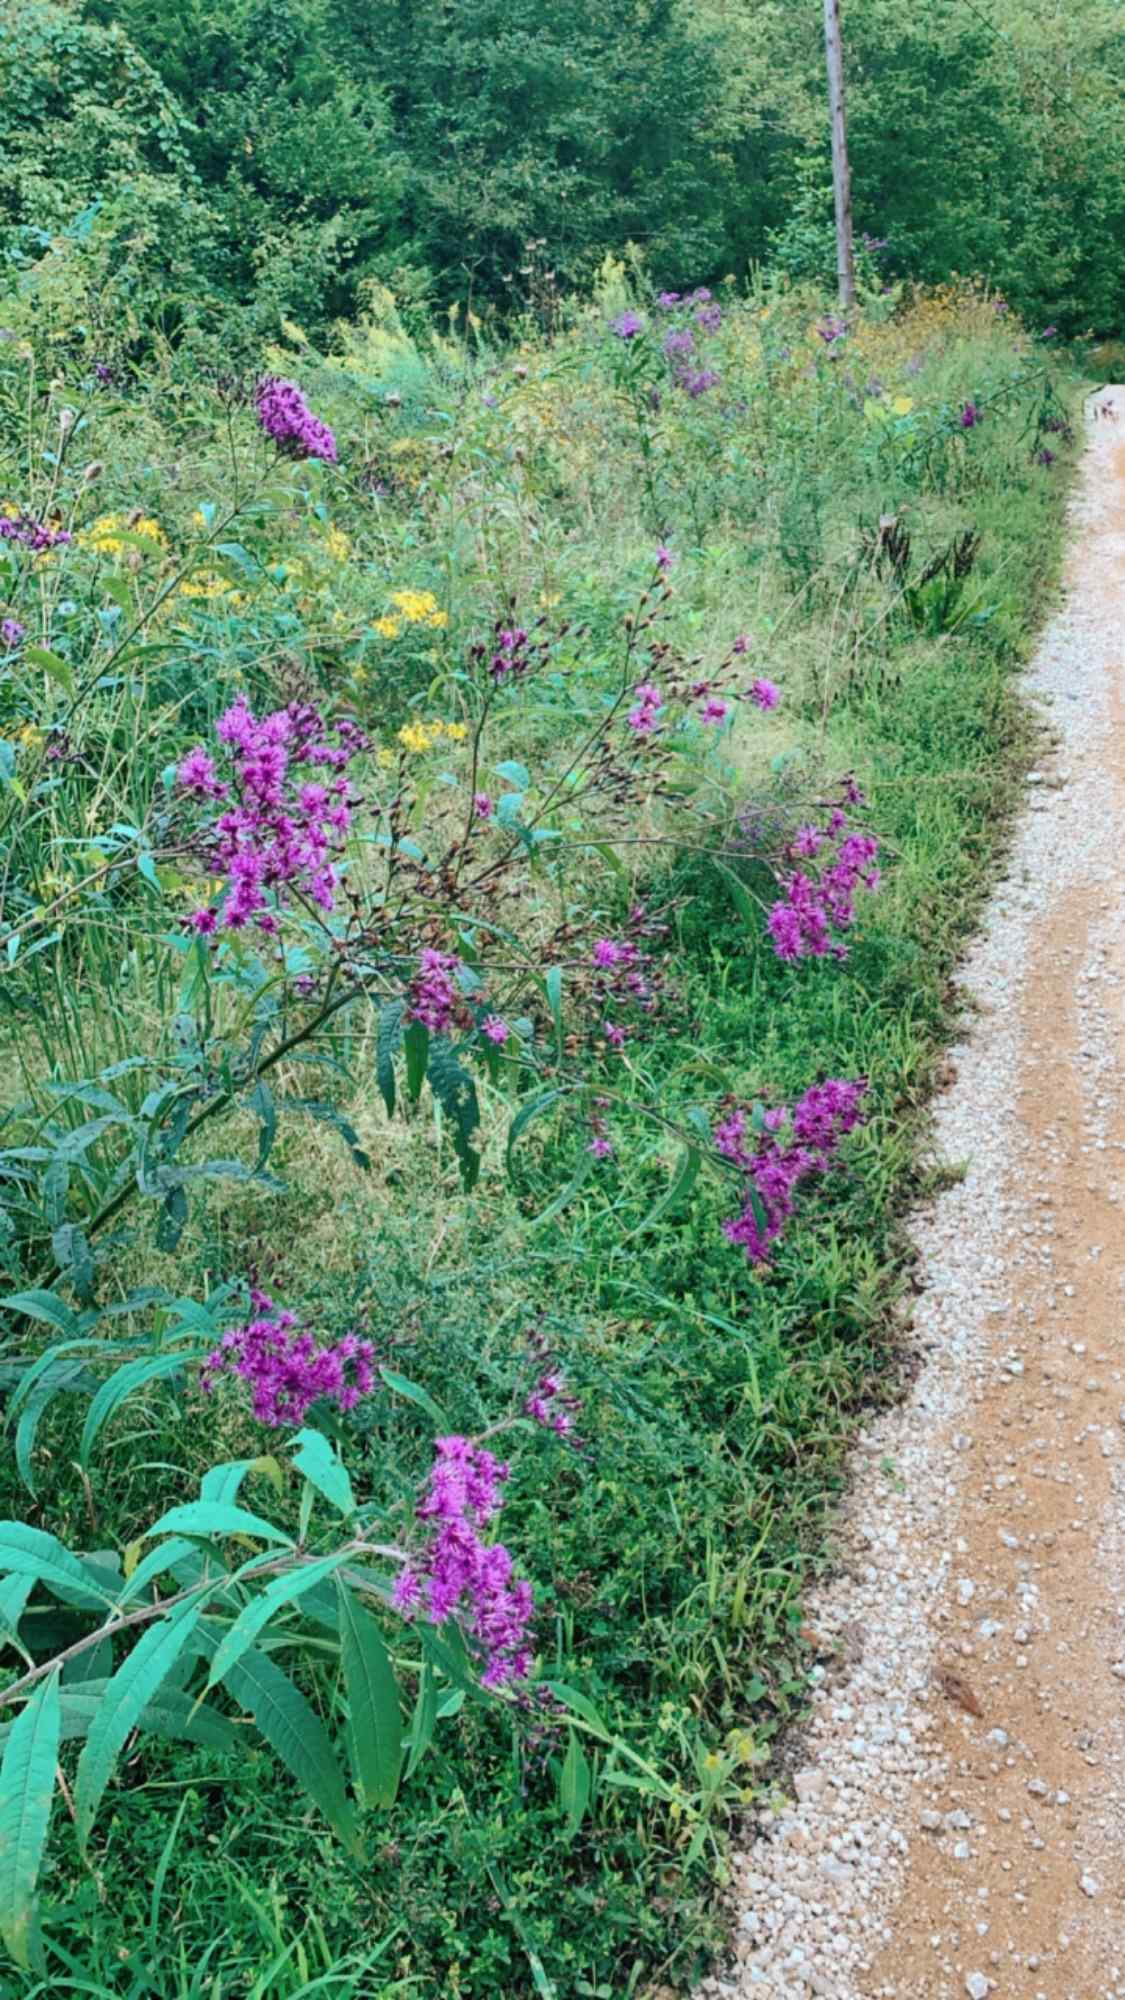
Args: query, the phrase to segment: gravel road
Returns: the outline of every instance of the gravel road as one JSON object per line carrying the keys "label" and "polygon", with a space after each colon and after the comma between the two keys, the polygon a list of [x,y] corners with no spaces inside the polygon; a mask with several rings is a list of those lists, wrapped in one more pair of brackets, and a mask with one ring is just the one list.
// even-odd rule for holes
{"label": "gravel road", "polygon": [[850,1496],[839,1524],[837,1573],[811,1606],[809,1621],[826,1642],[804,1758],[785,1809],[759,1815],[737,1860],[734,1958],[727,1973],[703,1985],[703,1996],[824,1996],[838,2000],[1125,2000],[1125,1129],[1120,1082],[1125,1024],[1125,906],[1119,885],[1125,846],[1125,387],[1092,403],[1064,605],[1045,633],[1026,685],[1057,733],[1057,747],[1032,778],[1009,869],[961,977],[974,1009],[971,1034],[950,1052],[950,1082],[935,1110],[939,1156],[966,1165],[965,1178],[915,1217],[924,1286],[912,1333],[922,1364],[907,1403],[871,1424],[859,1441]]}

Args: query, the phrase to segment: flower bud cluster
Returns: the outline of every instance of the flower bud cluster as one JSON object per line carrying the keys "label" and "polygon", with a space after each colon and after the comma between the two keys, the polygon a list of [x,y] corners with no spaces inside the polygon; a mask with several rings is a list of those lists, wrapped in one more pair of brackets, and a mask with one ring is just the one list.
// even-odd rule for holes
{"label": "flower bud cluster", "polygon": [[484,1655],[482,1683],[493,1689],[526,1679],[532,1665],[528,1631],[534,1607],[531,1585],[515,1577],[513,1559],[504,1544],[485,1542],[483,1532],[499,1513],[510,1469],[488,1450],[457,1434],[436,1439],[434,1464],[415,1514],[426,1536],[422,1546],[412,1552],[396,1578],[390,1601],[408,1619],[420,1611],[439,1627],[456,1613]]}
{"label": "flower bud cluster", "polygon": [[250,1295],[255,1317],[243,1326],[228,1331],[202,1364],[201,1387],[209,1394],[221,1374],[233,1374],[248,1384],[254,1418],[267,1427],[300,1426],[312,1404],[321,1398],[335,1402],[342,1412],[350,1409],[374,1387],[374,1349],[372,1343],[349,1333],[330,1346],[319,1344],[291,1311],[278,1309],[269,1295],[254,1287]]}

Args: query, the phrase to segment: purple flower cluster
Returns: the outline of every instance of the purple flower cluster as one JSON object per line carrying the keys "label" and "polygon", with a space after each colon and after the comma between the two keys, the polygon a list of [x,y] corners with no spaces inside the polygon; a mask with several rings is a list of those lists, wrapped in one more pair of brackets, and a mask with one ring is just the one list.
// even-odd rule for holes
{"label": "purple flower cluster", "polygon": [[628,341],[633,339],[643,332],[646,324],[644,317],[633,309],[627,309],[610,322],[610,330],[621,340]]}
{"label": "purple flower cluster", "polygon": [[0,642],[6,651],[13,651],[21,646],[26,636],[26,629],[22,623],[16,619],[9,617],[0,622]]}
{"label": "purple flower cluster", "polygon": [[531,663],[529,632],[519,627],[500,627],[494,635],[495,649],[489,662],[489,672],[494,682],[499,683],[524,677]]}
{"label": "purple flower cluster", "polygon": [[716,1127],[713,1136],[717,1151],[747,1174],[747,1193],[741,1213],[722,1224],[727,1238],[744,1249],[751,1264],[765,1264],[795,1207],[797,1190],[804,1181],[829,1170],[841,1139],[862,1122],[866,1080],[831,1079],[811,1087],[791,1110],[781,1106],[764,1114],[760,1133],[754,1134],[745,1108],[736,1105]]}
{"label": "purple flower cluster", "polygon": [[632,689],[636,700],[635,706],[628,711],[626,719],[628,725],[635,735],[645,737],[652,735],[656,730],[659,716],[665,704],[659,690],[652,682],[642,682]]}
{"label": "purple flower cluster", "polygon": [[527,1632],[534,1608],[531,1586],[515,1578],[512,1557],[502,1543],[485,1543],[482,1533],[499,1513],[509,1468],[488,1451],[458,1434],[435,1440],[435,1461],[415,1514],[430,1536],[424,1547],[407,1559],[392,1588],[392,1604],[408,1620],[419,1608],[438,1626],[457,1613],[484,1653],[483,1685],[496,1688],[526,1679],[532,1662]]}
{"label": "purple flower cluster", "polygon": [[0,541],[6,541],[27,548],[35,555],[71,543],[72,537],[71,532],[24,514],[13,516],[0,514]]}
{"label": "purple flower cluster", "polygon": [[784,895],[769,910],[768,927],[778,958],[787,961],[830,955],[843,959],[848,949],[835,933],[847,930],[854,920],[856,893],[862,887],[872,892],[879,888],[878,843],[871,835],[847,831],[847,817],[840,807],[833,807],[823,828],[810,824],[801,827],[788,845],[787,856],[793,860],[821,860],[817,876],[797,867],[783,879]]}
{"label": "purple flower cluster", "polygon": [[826,346],[830,349],[847,336],[848,330],[847,323],[839,317],[830,316],[815,329]]}
{"label": "purple flower cluster", "polygon": [[580,1406],[577,1399],[567,1391],[565,1373],[555,1365],[540,1374],[524,1405],[524,1413],[536,1422],[560,1436],[567,1436],[573,1432],[575,1414]]}
{"label": "purple flower cluster", "polygon": [[[592,992],[600,1011],[627,1006],[651,1014],[657,1009],[659,980],[652,970],[652,956],[643,947],[640,939],[662,934],[665,927],[650,921],[643,906],[638,904],[631,909],[628,922],[630,935],[596,938],[591,952]],[[619,1023],[607,1017],[602,1020],[601,1033],[612,1048],[622,1048],[628,1031]],[[598,1149],[596,1157],[608,1157]]]}
{"label": "purple flower cluster", "polygon": [[976,427],[983,421],[983,411],[979,405],[971,400],[965,403],[961,410],[959,420],[960,428],[966,431]]}
{"label": "purple flower cluster", "polygon": [[201,1387],[210,1394],[219,1375],[230,1373],[246,1382],[250,1390],[253,1416],[270,1428],[301,1424],[310,1406],[321,1397],[335,1402],[342,1412],[350,1409],[374,1387],[374,1349],[371,1342],[348,1333],[332,1346],[320,1345],[290,1310],[278,1310],[269,1295],[253,1287],[250,1296],[255,1317],[245,1325],[227,1332],[202,1364]]}
{"label": "purple flower cluster", "polygon": [[337,460],[337,447],[333,431],[310,410],[299,387],[292,381],[275,377],[265,377],[258,385],[255,398],[259,420],[264,431],[286,455],[301,459],[316,458],[334,464]]}
{"label": "purple flower cluster", "polygon": [[403,1020],[420,1022],[433,1034],[445,1034],[453,1024],[460,1000],[455,978],[460,962],[457,957],[433,948],[424,948],[419,955],[418,967],[410,985]]}
{"label": "purple flower cluster", "polygon": [[[213,757],[199,745],[182,760],[177,775],[181,790],[199,801],[230,801],[200,835],[199,853],[208,872],[227,881],[221,921],[226,929],[241,930],[252,920],[267,934],[279,929],[275,905],[298,893],[326,912],[333,910],[339,877],[334,859],[345,841],[354,803],[346,774],[348,764],[367,744],[362,732],[346,719],[330,726],[314,706],[296,703],[256,719],[243,695],[219,719],[215,732],[231,763],[232,784],[220,780]],[[220,911],[205,906],[187,920],[203,936],[216,932]],[[309,767],[324,773],[323,779],[307,776]]]}

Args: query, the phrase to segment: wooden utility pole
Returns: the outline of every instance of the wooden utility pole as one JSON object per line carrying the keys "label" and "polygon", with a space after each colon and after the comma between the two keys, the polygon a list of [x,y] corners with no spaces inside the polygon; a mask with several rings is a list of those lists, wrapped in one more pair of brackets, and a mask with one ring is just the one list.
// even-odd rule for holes
{"label": "wooden utility pole", "polygon": [[828,77],[837,246],[837,274],[840,305],[846,308],[855,303],[855,277],[850,172],[847,147],[840,0],[824,0],[825,33]]}

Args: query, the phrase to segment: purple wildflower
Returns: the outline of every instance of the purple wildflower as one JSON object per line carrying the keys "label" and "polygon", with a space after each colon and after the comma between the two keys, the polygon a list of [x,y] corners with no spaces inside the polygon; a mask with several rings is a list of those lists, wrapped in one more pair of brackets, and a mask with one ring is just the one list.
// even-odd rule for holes
{"label": "purple wildflower", "polygon": [[699,711],[699,720],[705,724],[720,727],[726,720],[731,711],[731,704],[722,698],[710,696]]}
{"label": "purple wildflower", "polygon": [[9,617],[0,622],[0,641],[6,650],[12,651],[18,648],[23,642],[26,636],[26,629],[21,622],[14,618]]}
{"label": "purple wildflower", "polygon": [[311,412],[298,386],[290,380],[267,376],[259,383],[256,394],[256,405],[261,427],[286,455],[301,458],[315,458],[334,464],[337,460],[336,440],[331,429]]}
{"label": "purple wildflower", "polygon": [[643,316],[633,309],[627,309],[610,323],[610,330],[620,339],[624,341],[631,340],[644,331],[645,323]]}
{"label": "purple wildflower", "polygon": [[473,808],[475,816],[482,820],[488,820],[493,816],[494,808],[494,803],[490,795],[484,792],[475,792],[473,800]]}
{"label": "purple wildflower", "polygon": [[71,543],[71,532],[25,514],[11,516],[0,514],[0,541],[8,541],[26,548],[34,555]]}
{"label": "purple wildflower", "polygon": [[[728,1240],[742,1247],[751,1263],[764,1265],[795,1207],[796,1192],[803,1181],[829,1170],[841,1139],[862,1121],[866,1080],[829,1079],[811,1087],[790,1111],[781,1106],[766,1113],[759,1132],[752,1134],[744,1108],[735,1106],[713,1131],[715,1150],[742,1170],[747,1178],[747,1193],[742,1212],[722,1225]],[[788,1123],[788,1139],[779,1137]]]}
{"label": "purple wildflower", "polygon": [[681,303],[681,296],[678,292],[665,290],[658,294],[656,300],[657,306],[666,311],[672,310]]}
{"label": "purple wildflower", "polygon": [[662,345],[666,358],[674,362],[693,354],[695,346],[694,336],[689,328],[671,329],[665,336]]}
{"label": "purple wildflower", "polygon": [[703,331],[709,334],[717,333],[721,329],[723,315],[719,304],[704,304],[694,315],[695,323]]}
{"label": "purple wildflower", "polygon": [[661,573],[666,575],[674,565],[675,559],[673,552],[667,545],[660,543],[657,548],[655,554],[656,566]]}
{"label": "purple wildflower", "polygon": [[209,1394],[221,1373],[235,1374],[249,1386],[254,1418],[272,1428],[302,1423],[311,1404],[322,1397],[334,1401],[343,1412],[351,1408],[374,1387],[374,1349],[372,1343],[349,1333],[331,1346],[319,1345],[291,1311],[278,1310],[269,1295],[255,1288],[250,1295],[255,1317],[246,1324],[225,1334],[202,1364],[201,1387]]}
{"label": "purple wildflower", "polygon": [[502,1045],[508,1040],[510,1032],[508,1025],[503,1019],[491,1013],[484,1020],[481,1025],[482,1032],[487,1039],[496,1046]]}
{"label": "purple wildflower", "polygon": [[677,377],[678,384],[690,398],[696,399],[711,391],[718,385],[720,378],[716,371],[709,369],[688,369],[681,370]]}
{"label": "purple wildflower", "polygon": [[421,1022],[431,1033],[445,1034],[454,1022],[459,997],[454,977],[460,963],[456,956],[426,947],[419,955],[418,968],[410,986],[404,1020]]}
{"label": "purple wildflower", "polygon": [[[177,771],[181,789],[195,799],[232,800],[222,812],[196,836],[195,848],[208,874],[225,878],[224,927],[237,931],[253,920],[262,931],[275,933],[279,925],[270,901],[283,904],[297,892],[328,913],[334,908],[338,883],[336,859],[345,842],[354,805],[345,773],[350,760],[367,745],[361,730],[345,719],[330,727],[314,706],[297,703],[257,718],[242,694],[218,720],[215,732],[232,766],[232,785],[219,782],[214,761],[201,745],[190,751]],[[325,775],[312,781],[305,775],[311,768]],[[208,932],[215,927],[192,922],[194,928]]]}
{"label": "purple wildflower", "polygon": [[780,699],[780,688],[770,679],[759,677],[752,682],[749,690],[750,698],[762,711],[770,711],[778,706]]}
{"label": "purple wildflower", "polygon": [[633,693],[637,698],[636,705],[629,710],[626,718],[628,726],[638,736],[644,737],[652,735],[657,727],[657,719],[663,708],[663,700],[657,687],[652,682],[643,682],[634,687]]}
{"label": "purple wildflower", "polygon": [[838,936],[854,923],[856,895],[861,887],[872,893],[879,888],[878,843],[871,835],[846,832],[846,815],[836,807],[829,814],[823,829],[808,824],[799,828],[787,851],[790,859],[812,860],[835,841],[835,847],[817,876],[797,868],[784,879],[784,896],[772,906],[766,922],[777,956],[788,963],[805,957],[846,956],[846,948]]}
{"label": "purple wildflower", "polygon": [[482,1684],[494,1689],[527,1679],[531,1664],[528,1631],[535,1604],[529,1583],[515,1579],[511,1554],[501,1543],[485,1543],[482,1532],[499,1513],[509,1469],[488,1451],[457,1434],[436,1439],[434,1464],[415,1514],[428,1538],[422,1550],[412,1555],[391,1593],[396,1608],[407,1618],[420,1609],[438,1626],[457,1614],[483,1654]]}
{"label": "purple wildflower", "polygon": [[964,404],[960,413],[959,423],[961,428],[966,431],[976,427],[983,419],[983,410],[971,399]]}

